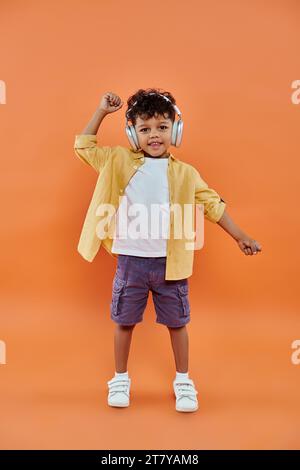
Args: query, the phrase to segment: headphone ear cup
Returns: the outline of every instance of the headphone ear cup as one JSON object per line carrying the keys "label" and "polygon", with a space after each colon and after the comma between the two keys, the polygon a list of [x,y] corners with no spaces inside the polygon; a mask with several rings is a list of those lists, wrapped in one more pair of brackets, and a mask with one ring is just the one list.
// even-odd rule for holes
{"label": "headphone ear cup", "polygon": [[174,122],[172,130],[172,133],[171,144],[177,147],[179,147],[181,143],[183,131],[183,122],[180,118],[180,120]]}
{"label": "headphone ear cup", "polygon": [[176,137],[175,146],[178,147],[180,146],[182,140],[183,130],[183,121],[180,119],[181,120],[177,121],[176,132]]}
{"label": "headphone ear cup", "polygon": [[130,125],[130,128],[133,140],[135,144],[135,150],[139,150],[140,146],[139,145],[138,139],[135,129],[133,125]]}
{"label": "headphone ear cup", "polygon": [[130,125],[126,125],[125,129],[129,141],[134,150],[138,150],[139,148],[139,146],[137,136],[135,131],[134,126]]}
{"label": "headphone ear cup", "polygon": [[172,145],[176,146],[177,137],[178,127],[178,121],[174,121],[172,129],[172,133],[171,142]]}

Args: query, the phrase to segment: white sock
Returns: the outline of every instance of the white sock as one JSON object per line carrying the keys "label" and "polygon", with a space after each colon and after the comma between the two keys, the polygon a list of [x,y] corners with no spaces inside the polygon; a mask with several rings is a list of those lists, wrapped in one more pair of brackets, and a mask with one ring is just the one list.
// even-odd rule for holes
{"label": "white sock", "polygon": [[128,371],[127,371],[123,373],[119,373],[115,372],[115,377],[124,378],[128,378]]}
{"label": "white sock", "polygon": [[185,373],[181,373],[176,371],[176,376],[175,380],[177,380],[188,379],[189,377],[189,372]]}

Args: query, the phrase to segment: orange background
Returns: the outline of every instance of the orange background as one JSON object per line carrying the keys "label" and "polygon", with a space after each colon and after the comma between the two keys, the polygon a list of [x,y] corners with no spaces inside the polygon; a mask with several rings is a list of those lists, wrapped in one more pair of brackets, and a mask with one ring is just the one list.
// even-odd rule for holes
{"label": "orange background", "polygon": [[[299,300],[299,129],[300,105],[293,104],[291,83],[299,77],[300,6],[296,0],[264,1],[128,1],[13,1],[0,2],[1,76],[7,87],[7,103],[0,106],[1,160],[1,304],[0,337],[7,346],[7,363],[0,366],[0,446],[4,449],[227,449],[300,448],[299,430],[300,408],[299,398],[300,366],[291,363],[291,343],[300,337]],[[195,166],[205,180],[226,200],[228,213],[243,230],[262,244],[263,253],[246,257],[223,228],[206,221],[204,249],[195,253],[194,274],[189,278],[191,311],[189,372],[198,388],[200,411],[188,414],[176,412],[172,389],[175,367],[167,328],[156,324],[151,295],[142,323],[134,331],[128,369],[132,379],[132,397],[129,409],[108,408],[106,383],[114,374],[113,339],[114,325],[109,316],[112,281],[117,262],[102,248],[93,263],[86,262],[77,252],[79,236],[98,175],[75,156],[73,149],[75,135],[81,133],[105,91],[117,92],[124,101],[137,89],[155,86],[173,93],[185,122],[182,147],[169,149],[179,158]],[[99,145],[129,145],[125,132],[124,108],[105,119],[98,134]]]}

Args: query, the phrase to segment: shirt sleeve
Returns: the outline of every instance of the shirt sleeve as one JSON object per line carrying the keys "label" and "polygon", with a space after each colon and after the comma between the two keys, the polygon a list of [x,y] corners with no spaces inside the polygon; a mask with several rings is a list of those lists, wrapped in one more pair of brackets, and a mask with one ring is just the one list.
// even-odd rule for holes
{"label": "shirt sleeve", "polygon": [[111,147],[107,146],[97,146],[97,136],[89,134],[82,134],[80,135],[76,135],[75,138],[74,149],[75,153],[82,161],[91,166],[99,173],[104,166],[106,162],[111,155]]}
{"label": "shirt sleeve", "polygon": [[208,187],[207,183],[204,181],[197,170],[196,169],[195,196],[195,204],[203,204],[204,208],[204,216],[209,220],[214,223],[218,222],[221,218],[224,212],[226,207],[226,203],[219,195],[214,189]]}

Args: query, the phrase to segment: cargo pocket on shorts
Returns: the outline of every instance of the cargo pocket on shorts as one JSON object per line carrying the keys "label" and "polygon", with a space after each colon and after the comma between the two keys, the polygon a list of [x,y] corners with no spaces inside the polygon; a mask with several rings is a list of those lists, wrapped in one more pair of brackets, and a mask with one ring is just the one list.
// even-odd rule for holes
{"label": "cargo pocket on shorts", "polygon": [[126,284],[126,281],[122,279],[117,276],[115,276],[112,292],[111,313],[115,316],[119,314],[119,301]]}
{"label": "cargo pocket on shorts", "polygon": [[181,300],[182,308],[182,314],[179,316],[183,316],[185,317],[189,316],[190,312],[190,307],[188,295],[188,285],[186,284],[182,285],[178,285],[177,288],[179,296]]}

